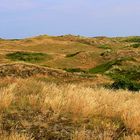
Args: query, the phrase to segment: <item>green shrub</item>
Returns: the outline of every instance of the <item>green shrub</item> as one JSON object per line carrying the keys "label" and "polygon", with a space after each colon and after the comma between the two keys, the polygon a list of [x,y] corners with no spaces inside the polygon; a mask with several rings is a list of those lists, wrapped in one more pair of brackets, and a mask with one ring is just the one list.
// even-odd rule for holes
{"label": "green shrub", "polygon": [[139,80],[140,78],[140,71],[134,70],[128,70],[124,71],[121,71],[121,74],[128,78],[128,79],[133,80]]}
{"label": "green shrub", "polygon": [[140,43],[138,43],[130,45],[130,47],[136,48],[140,47]]}
{"label": "green shrub", "polygon": [[123,77],[128,79],[131,80],[136,81],[140,79],[140,72],[139,68],[134,68],[132,69],[126,69],[118,70],[118,69],[113,71],[113,73],[108,74],[111,78],[116,79],[118,77],[122,77],[123,75]]}
{"label": "green shrub", "polygon": [[140,84],[133,81],[131,81],[127,79],[123,78],[125,79],[119,79],[115,80],[115,81],[111,86],[111,88],[118,89],[127,89],[133,91],[139,91],[140,89]]}
{"label": "green shrub", "polygon": [[114,81],[114,83],[109,87],[116,89],[127,89],[133,91],[139,91],[140,89],[140,83],[137,83],[138,79],[139,81],[140,75],[140,71],[137,69],[125,69],[123,70],[117,70],[112,73],[108,74],[108,76],[110,76]]}
{"label": "green shrub", "polygon": [[8,59],[9,59],[16,61],[20,61],[31,62],[35,63],[33,62],[39,62],[45,60],[48,55],[43,53],[38,53],[24,52],[13,52],[15,53],[10,53],[6,55]]}

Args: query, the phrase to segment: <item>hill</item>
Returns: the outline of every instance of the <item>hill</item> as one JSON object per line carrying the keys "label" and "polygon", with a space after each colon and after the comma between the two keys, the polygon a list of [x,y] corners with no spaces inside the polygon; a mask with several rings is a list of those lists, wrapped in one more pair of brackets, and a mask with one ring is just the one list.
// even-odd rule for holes
{"label": "hill", "polygon": [[[11,39],[7,40],[3,39],[0,40],[0,63],[3,64],[20,63],[22,62],[39,66],[48,67],[65,71],[71,73],[78,73],[85,77],[95,77],[99,75],[111,82],[112,81],[117,81],[119,85],[116,85],[115,88],[125,88],[137,90],[139,89],[140,75],[140,37],[137,36],[133,37],[116,37],[112,38],[104,37],[86,37],[70,35],[58,36],[54,36],[43,35],[24,39]],[[99,83],[95,80],[94,78],[95,83]],[[105,79],[105,85],[106,85]]]}
{"label": "hill", "polygon": [[122,37],[115,37],[111,38],[102,36],[103,37],[87,37],[70,35],[56,36],[41,35],[34,37],[22,39],[0,39],[0,121],[0,139],[5,140],[132,140],[140,140],[140,113],[139,109],[140,93],[140,36]]}

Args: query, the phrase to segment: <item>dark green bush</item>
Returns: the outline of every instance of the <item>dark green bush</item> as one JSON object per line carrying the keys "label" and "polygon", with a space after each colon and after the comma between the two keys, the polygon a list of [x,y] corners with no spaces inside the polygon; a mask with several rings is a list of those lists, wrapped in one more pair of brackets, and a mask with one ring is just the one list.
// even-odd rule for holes
{"label": "dark green bush", "polygon": [[131,47],[136,48],[140,47],[140,43],[138,43],[130,45]]}
{"label": "dark green bush", "polygon": [[114,79],[119,78],[119,77],[122,78],[123,77],[128,79],[131,80],[135,81],[140,80],[140,69],[138,68],[134,68],[132,69],[128,69],[118,70],[114,70],[112,74],[107,74]]}
{"label": "dark green bush", "polygon": [[133,91],[139,91],[140,89],[140,84],[135,82],[129,81],[131,80],[123,79],[119,79],[115,81],[111,86],[111,88],[118,89],[127,89]]}
{"label": "dark green bush", "polygon": [[33,62],[39,62],[45,60],[48,55],[43,53],[38,53],[24,52],[13,52],[15,53],[10,53],[6,55],[8,59],[15,60],[13,61],[18,61]]}
{"label": "dark green bush", "polygon": [[133,91],[139,91],[140,89],[140,83],[137,83],[137,79],[138,81],[140,77],[140,72],[136,70],[124,70],[120,71],[115,71],[114,73],[110,74],[107,75],[110,76],[114,81],[112,85],[110,87],[114,89],[127,89]]}

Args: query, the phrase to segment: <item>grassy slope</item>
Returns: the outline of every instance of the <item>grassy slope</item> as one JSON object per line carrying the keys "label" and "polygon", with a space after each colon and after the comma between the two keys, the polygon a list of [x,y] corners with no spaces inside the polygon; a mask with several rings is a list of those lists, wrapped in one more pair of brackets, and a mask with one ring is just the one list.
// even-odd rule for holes
{"label": "grassy slope", "polygon": [[[0,136],[3,138],[13,137],[13,140],[18,139],[18,140],[23,139],[19,137],[25,137],[24,140],[30,139],[32,138],[36,140],[62,139],[67,140],[89,140],[98,139],[104,140],[122,139],[126,140],[140,138],[139,134],[140,132],[140,122],[139,118],[140,112],[139,110],[140,106],[140,94],[122,90],[118,91],[113,91],[102,88],[98,88],[81,87],[81,85],[71,85],[67,84],[59,85],[48,83],[43,82],[33,79],[24,80],[20,79],[4,79],[0,84],[3,84],[0,90],[1,91],[0,98],[0,114],[1,118],[0,125],[2,135]],[[7,132],[11,134],[11,136],[6,136]]]}
{"label": "grassy slope", "polygon": [[[82,38],[82,41],[80,37],[74,36],[53,37],[47,36],[40,36],[38,37],[31,38],[20,40],[6,40],[0,41],[0,52],[5,53],[3,52],[7,53],[7,51],[33,51],[37,52],[50,53],[54,58],[60,55],[60,56],[64,56],[59,60],[61,63],[61,60],[69,61],[70,59],[64,57],[65,55],[72,54],[78,52],[82,52],[76,55],[79,56],[79,60],[82,59],[81,61],[87,59],[96,60],[96,61],[100,58],[99,62],[104,60],[104,58],[100,57],[100,53],[106,52],[108,49],[109,47],[111,51],[111,56],[105,57],[109,59],[110,59],[114,57],[118,57],[124,54],[121,53],[129,53],[127,52],[131,50],[134,51],[134,52],[139,50],[139,49],[131,47],[127,47],[132,43],[128,42],[122,42],[121,39],[113,38]],[[58,61],[53,65],[56,67],[57,67],[59,62]],[[74,60],[76,56],[74,56],[70,58]],[[107,46],[106,48],[102,47],[100,46]],[[93,56],[91,58],[90,54],[91,56],[93,52]],[[108,54],[105,55],[109,55],[109,52]],[[84,42],[85,40],[86,42],[86,43]],[[92,43],[89,42],[93,41],[92,42]]]}
{"label": "grassy slope", "polygon": [[[115,91],[102,88],[95,88],[95,86],[99,86],[113,82],[109,77],[117,79],[122,78],[128,85],[130,81],[140,83],[140,58],[139,37],[115,38],[98,37],[94,38],[88,38],[69,35],[56,37],[43,35],[36,37],[19,40],[0,40],[0,74],[8,73],[10,77],[17,77],[17,72],[19,79],[13,78],[8,78],[0,79],[0,124],[1,134],[0,139],[4,139],[6,140],[13,139],[24,140],[33,138],[38,140],[39,139],[60,139],[86,140],[99,139],[111,140],[118,139],[135,140],[140,139],[139,104],[140,97],[138,93],[135,94],[129,91]],[[32,73],[32,66],[31,64],[39,70],[44,71],[42,66],[54,68],[48,75],[37,75]],[[63,73],[56,69],[65,69],[68,71],[78,71],[79,75]],[[20,77],[24,78],[23,75],[32,76],[26,80],[20,79]],[[18,63],[13,67],[10,63]],[[8,64],[7,68],[1,64]],[[27,63],[29,67],[25,67]],[[38,70],[34,72],[38,74]]]}
{"label": "grassy slope", "polygon": [[[87,69],[98,65],[104,62],[104,61],[108,61],[115,58],[124,56],[125,55],[136,55],[135,52],[139,51],[139,48],[127,47],[128,45],[132,43],[126,42],[122,42],[121,39],[113,38],[84,38],[72,36],[55,37],[45,36],[41,36],[37,37],[20,40],[6,40],[0,41],[0,52],[1,54],[5,54],[9,52],[17,51],[40,52],[46,53],[51,55],[53,59],[51,61],[47,61],[42,64],[52,67],[59,68],[69,68],[73,67],[74,68],[79,67]],[[65,57],[69,55],[77,53],[77,52],[81,52],[76,55],[72,57]],[[103,46],[103,45],[108,47],[100,47]]]}
{"label": "grassy slope", "polygon": [[[58,69],[65,69],[68,71],[78,70],[81,69],[81,72],[85,71],[87,72],[105,75],[108,70],[111,74],[113,69],[115,72],[114,67],[118,70],[122,71],[133,68],[135,69],[132,71],[136,71],[136,69],[140,69],[140,48],[138,47],[139,43],[139,37],[113,38],[101,37],[89,38],[78,36],[67,35],[63,36],[51,36],[44,35],[20,40],[12,39],[14,40],[0,40],[0,63],[9,63],[17,61],[18,62],[24,61],[30,63]],[[22,57],[23,58],[12,59],[8,58],[9,53],[16,53],[17,52],[23,52],[19,54],[26,57],[26,59]],[[47,56],[41,61],[36,61],[40,59],[36,57],[37,53],[41,53]],[[115,63],[121,60],[119,59],[123,60],[119,64]],[[29,57],[24,55],[24,53],[28,53]]]}

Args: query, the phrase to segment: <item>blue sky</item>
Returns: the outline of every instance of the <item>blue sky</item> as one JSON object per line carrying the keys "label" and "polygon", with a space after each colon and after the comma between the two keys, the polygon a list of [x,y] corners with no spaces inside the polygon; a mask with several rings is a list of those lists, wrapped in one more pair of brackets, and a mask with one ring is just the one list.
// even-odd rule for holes
{"label": "blue sky", "polygon": [[140,35],[140,0],[0,0],[0,38],[22,38],[44,34],[54,35],[71,34],[89,36],[121,36]]}

